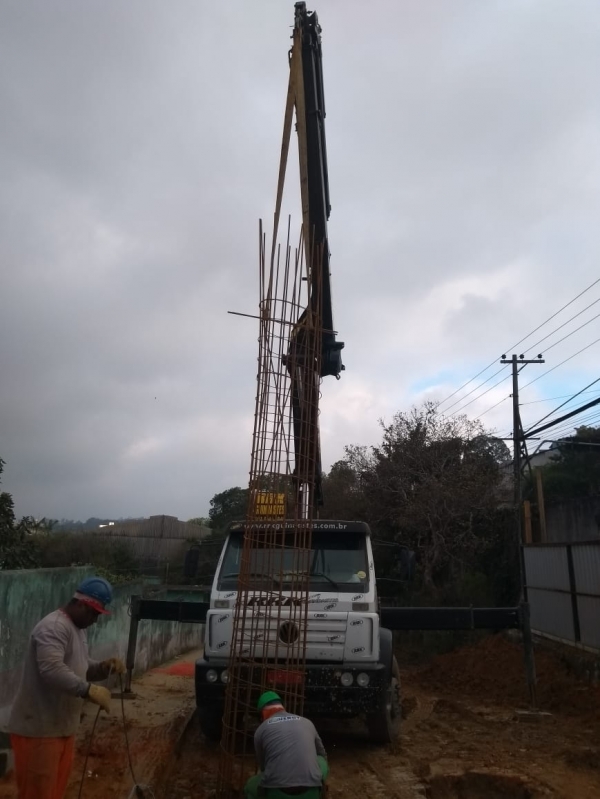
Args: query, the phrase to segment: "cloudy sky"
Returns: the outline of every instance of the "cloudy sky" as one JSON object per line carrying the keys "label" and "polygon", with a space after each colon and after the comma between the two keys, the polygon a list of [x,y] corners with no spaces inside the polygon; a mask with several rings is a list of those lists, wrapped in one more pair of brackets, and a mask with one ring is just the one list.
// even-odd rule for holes
{"label": "cloudy sky", "polygon": [[[257,353],[255,322],[226,315],[228,310],[256,312],[257,223],[272,216],[287,78],[287,55],[294,3],[274,0],[211,2],[203,0],[4,0],[0,6],[0,456],[7,462],[2,486],[13,493],[19,514],[75,518],[166,513],[184,518],[206,514],[213,493],[247,481]],[[600,4],[595,0],[378,0],[366,5],[355,0],[321,0],[331,201],[330,237],[336,328],[346,345],[344,378],[323,383],[322,428],[325,467],[342,456],[344,444],[377,442],[378,421],[427,398],[442,400],[600,277]],[[576,391],[597,377],[599,343],[523,390],[523,419],[533,422],[560,401],[537,402]],[[503,373],[464,400],[473,417],[497,403],[481,420],[506,435],[511,423],[508,380],[478,399]],[[523,385],[600,337],[598,319],[547,351],[547,365],[526,367]],[[600,282],[523,344],[519,354],[600,297]],[[600,302],[548,338],[541,351],[600,312]],[[498,365],[440,407],[446,408],[492,374]],[[283,212],[297,213],[296,192],[289,191]]]}

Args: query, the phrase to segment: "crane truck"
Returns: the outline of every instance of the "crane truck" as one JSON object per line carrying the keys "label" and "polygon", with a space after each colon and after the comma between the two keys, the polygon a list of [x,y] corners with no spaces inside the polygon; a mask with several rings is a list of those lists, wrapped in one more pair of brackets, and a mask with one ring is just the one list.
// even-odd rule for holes
{"label": "crane truck", "polygon": [[[400,684],[398,666],[393,654],[392,633],[380,625],[375,569],[370,529],[364,522],[314,519],[312,525],[304,682],[305,712],[310,715],[364,717],[373,742],[389,743],[397,734],[400,711]],[[319,255],[318,275],[322,320],[320,368],[313,378],[339,377],[343,367],[341,353],[344,344],[336,339],[333,322],[327,225],[330,207],[325,130],[325,110],[322,65],[321,30],[316,12],[307,11],[306,2],[295,3],[295,26],[301,30],[309,211],[309,222],[313,237],[312,246]],[[243,600],[238,585],[244,535],[244,521],[230,524],[215,574],[207,613],[204,656],[196,662],[195,677],[196,702],[202,731],[211,740],[220,740],[236,601]],[[252,616],[257,638],[261,636],[261,618],[263,640],[255,651],[262,658],[275,657],[277,638],[287,644],[295,626],[290,621],[293,593],[285,587],[285,550],[280,594],[258,600],[250,595],[244,613]],[[315,510],[322,504],[320,448],[318,440],[309,444],[317,450],[317,469],[314,484],[304,488]],[[265,561],[258,545],[250,554],[256,563],[252,568],[256,591],[260,591]],[[294,424],[295,461],[302,457],[302,441]],[[292,395],[293,419],[299,418],[302,398]],[[275,666],[266,676],[275,689],[280,677]],[[317,285],[309,287],[308,307],[317,298]],[[290,531],[288,568],[292,571],[293,545]],[[263,622],[269,613],[277,617],[277,625]],[[272,521],[280,528],[286,521]]]}

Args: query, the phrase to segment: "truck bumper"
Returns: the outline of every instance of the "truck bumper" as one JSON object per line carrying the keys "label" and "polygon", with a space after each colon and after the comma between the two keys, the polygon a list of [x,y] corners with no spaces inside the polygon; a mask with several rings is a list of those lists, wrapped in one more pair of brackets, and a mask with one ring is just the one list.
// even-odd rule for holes
{"label": "truck bumper", "polygon": [[[381,663],[345,664],[315,664],[307,663],[305,669],[304,711],[306,715],[335,717],[354,716],[364,713],[372,713],[382,706],[385,701],[385,694],[389,679],[388,669]],[[223,706],[226,684],[222,678],[223,672],[227,673],[227,661],[202,658],[196,661],[195,678],[196,700],[198,707]],[[285,687],[282,670],[274,665],[272,671],[267,667],[267,683],[271,689],[284,691]]]}

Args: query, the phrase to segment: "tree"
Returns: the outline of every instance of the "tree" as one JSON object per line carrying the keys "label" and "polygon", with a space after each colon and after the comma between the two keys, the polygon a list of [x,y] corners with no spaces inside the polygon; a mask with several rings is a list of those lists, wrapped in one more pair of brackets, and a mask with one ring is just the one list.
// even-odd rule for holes
{"label": "tree", "polygon": [[424,585],[434,592],[474,560],[475,554],[488,544],[486,536],[490,528],[490,518],[496,512],[500,462],[507,456],[507,450],[487,435],[480,423],[470,421],[465,417],[445,417],[437,413],[433,402],[407,413],[396,413],[390,424],[382,424],[383,435],[381,445],[374,447],[347,447],[346,452],[347,474],[353,473],[352,479],[360,488],[365,516],[378,535],[389,540],[405,543],[418,553]]}
{"label": "tree", "polygon": [[232,521],[245,519],[247,513],[247,509],[249,493],[248,489],[243,489],[239,487],[233,487],[222,492],[215,494],[210,501],[210,508],[209,513],[210,525],[213,529],[222,531]]}
{"label": "tree", "polygon": [[362,521],[366,520],[366,505],[359,474],[355,470],[354,466],[348,459],[338,461],[333,464],[328,474],[323,475],[323,490],[324,504],[320,512],[321,518],[355,520]]}
{"label": "tree", "polygon": [[[575,435],[565,439],[553,447],[555,452],[550,463],[542,467],[545,496],[547,500],[561,501],[600,495],[600,428],[583,426],[576,428]],[[534,496],[534,488],[530,484],[526,488],[526,495]]]}
{"label": "tree", "polygon": [[[36,568],[38,561],[38,554],[37,547],[30,534],[30,527],[34,520],[29,517],[24,517],[17,524],[14,512],[14,502],[11,494],[7,492],[0,492],[0,570],[27,568]],[[5,462],[0,458],[0,477],[4,469]]]}
{"label": "tree", "polygon": [[211,522],[210,518],[206,517],[193,517],[195,518],[188,519],[188,523],[197,525],[201,527],[211,527]]}

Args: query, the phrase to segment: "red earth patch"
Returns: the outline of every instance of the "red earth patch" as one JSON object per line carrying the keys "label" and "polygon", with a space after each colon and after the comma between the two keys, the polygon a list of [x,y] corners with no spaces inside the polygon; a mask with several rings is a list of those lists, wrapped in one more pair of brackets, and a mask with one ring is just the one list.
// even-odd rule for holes
{"label": "red earth patch", "polygon": [[195,662],[186,661],[179,663],[175,663],[165,668],[157,668],[152,670],[153,672],[166,674],[183,677],[193,677],[195,673]]}

